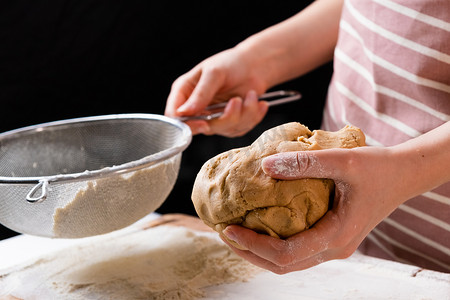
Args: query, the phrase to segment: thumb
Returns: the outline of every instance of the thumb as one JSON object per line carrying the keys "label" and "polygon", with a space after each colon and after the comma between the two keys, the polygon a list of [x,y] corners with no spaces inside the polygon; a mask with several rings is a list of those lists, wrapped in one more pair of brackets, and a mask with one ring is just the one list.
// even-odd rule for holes
{"label": "thumb", "polygon": [[262,160],[262,170],[268,175],[276,179],[289,180],[304,178],[339,178],[343,167],[343,163],[346,159],[342,157],[343,153],[342,149],[326,149],[328,150],[310,151],[286,152],[272,155],[267,157]]}

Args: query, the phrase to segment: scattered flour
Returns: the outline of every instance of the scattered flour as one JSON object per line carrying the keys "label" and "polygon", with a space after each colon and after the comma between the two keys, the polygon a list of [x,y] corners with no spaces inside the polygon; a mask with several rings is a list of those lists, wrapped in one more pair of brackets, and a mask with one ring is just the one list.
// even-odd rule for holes
{"label": "scattered flour", "polygon": [[38,299],[63,299],[67,300],[88,299],[194,299],[204,296],[203,288],[219,284],[246,281],[258,273],[260,269],[241,259],[213,234],[196,232],[185,228],[161,226],[125,235],[112,237],[108,235],[91,238],[86,243],[47,255],[0,278],[0,296],[2,291],[9,291],[9,295],[23,299],[28,299],[32,296]]}

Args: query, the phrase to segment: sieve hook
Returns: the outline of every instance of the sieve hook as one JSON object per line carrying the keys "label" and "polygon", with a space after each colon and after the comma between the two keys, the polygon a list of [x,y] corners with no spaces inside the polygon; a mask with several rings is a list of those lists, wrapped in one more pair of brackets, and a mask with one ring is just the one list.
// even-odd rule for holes
{"label": "sieve hook", "polygon": [[[31,203],[38,203],[43,201],[47,198],[48,186],[48,181],[44,179],[45,180],[40,180],[38,184],[33,187],[27,195],[26,198],[27,201]],[[41,189],[41,192],[39,196],[35,197],[34,198],[34,194],[40,189]]]}

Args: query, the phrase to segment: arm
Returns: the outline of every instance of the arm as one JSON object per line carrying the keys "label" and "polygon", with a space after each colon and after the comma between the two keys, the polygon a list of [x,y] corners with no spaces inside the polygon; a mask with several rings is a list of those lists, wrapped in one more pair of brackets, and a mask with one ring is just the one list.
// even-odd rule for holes
{"label": "arm", "polygon": [[255,62],[252,64],[257,67],[256,72],[263,75],[265,84],[268,88],[283,82],[300,76],[316,68],[332,59],[335,46],[337,42],[339,24],[343,2],[343,0],[319,0],[314,2],[308,7],[293,17],[250,37],[237,46],[241,51],[246,52],[256,57]]}
{"label": "arm", "polygon": [[167,102],[165,114],[169,116],[192,115],[200,112],[211,103],[231,100],[225,110],[225,114],[219,119],[208,122],[204,121],[192,121],[188,122],[194,134],[198,133],[211,134],[220,134],[230,136],[243,135],[261,121],[267,111],[267,104],[263,102],[258,102],[255,93],[248,93],[253,90],[259,95],[274,85],[306,73],[331,59],[336,42],[341,9],[343,0],[318,0],[298,14],[287,20],[250,37],[233,48],[224,51],[204,60],[187,73],[179,77],[173,84]]}
{"label": "arm", "polygon": [[285,240],[276,239],[235,225],[229,226],[223,232],[226,236],[248,250],[244,251],[234,248],[233,250],[243,257],[257,265],[277,273],[284,273],[308,268],[328,260],[344,258],[352,254],[371,230],[401,204],[411,198],[436,187],[450,180],[450,121],[419,137],[392,147],[365,147],[350,149],[334,149],[314,151],[282,153],[266,158],[263,162],[263,169],[270,176],[280,179],[292,179],[313,177],[333,179],[337,185],[333,207],[322,219],[309,229]]}
{"label": "arm", "polygon": [[401,175],[403,176],[402,184],[406,193],[403,197],[410,198],[416,196],[432,189],[446,182],[450,181],[450,121],[419,137],[393,147],[392,150],[403,164],[399,167],[405,168]]}

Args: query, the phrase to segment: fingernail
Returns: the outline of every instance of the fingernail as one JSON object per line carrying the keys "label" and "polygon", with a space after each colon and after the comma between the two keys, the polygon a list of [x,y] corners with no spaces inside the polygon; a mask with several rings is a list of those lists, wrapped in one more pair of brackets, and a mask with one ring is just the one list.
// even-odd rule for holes
{"label": "fingernail", "polygon": [[186,113],[190,109],[189,105],[183,104],[182,106],[178,107],[176,111],[181,114],[182,113]]}
{"label": "fingernail", "polygon": [[244,246],[238,241],[238,237],[235,232],[227,227],[222,231],[223,236],[221,237],[228,242],[234,247],[240,250],[244,250],[245,251],[249,250],[248,248]]}
{"label": "fingernail", "polygon": [[283,163],[278,159],[277,154],[275,154],[270,156],[263,158],[261,165],[261,166],[263,170],[266,174],[278,174],[282,172],[283,171],[285,167]]}
{"label": "fingernail", "polygon": [[247,94],[246,98],[251,99],[256,99],[258,98],[257,95],[256,91],[252,90],[250,90]]}
{"label": "fingernail", "polygon": [[298,170],[297,161],[292,158],[294,157],[284,155],[276,154],[265,158],[262,161],[261,166],[265,174],[275,178],[283,179],[294,178],[298,175]]}
{"label": "fingernail", "polygon": [[238,243],[237,240],[236,242],[237,237],[234,232],[227,227],[221,232],[226,236],[226,238],[233,242]]}

